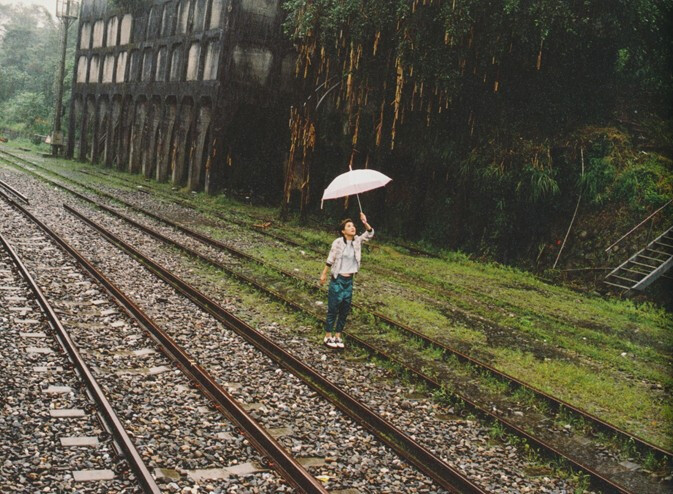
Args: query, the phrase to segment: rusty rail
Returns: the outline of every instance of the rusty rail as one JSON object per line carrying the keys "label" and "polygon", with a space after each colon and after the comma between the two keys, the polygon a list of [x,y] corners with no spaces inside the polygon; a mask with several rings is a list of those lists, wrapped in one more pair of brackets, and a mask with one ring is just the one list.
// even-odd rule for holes
{"label": "rusty rail", "polygon": [[15,251],[6,239],[0,233],[0,241],[5,247],[24,278],[28,283],[52,328],[56,331],[59,342],[77,369],[92,397],[98,406],[102,418],[121,449],[131,468],[137,477],[145,493],[159,494],[160,490],[125,429],[89,368],[82,358],[76,346],[42,292]]}
{"label": "rusty rail", "polygon": [[[621,438],[635,443],[641,451],[652,451],[661,456],[671,459],[671,453],[612,425],[562,400],[557,399],[538,389],[465,354],[443,344],[427,336],[376,311],[370,311],[378,319],[385,323],[422,340],[424,344],[433,346],[455,356],[461,361],[485,370],[501,380],[531,390],[539,400],[543,400],[556,409],[564,408],[584,418],[598,429],[611,433]],[[299,310],[306,311],[303,307],[251,279],[233,271],[229,268],[173,241],[134,221],[127,217],[60,184],[52,182],[84,200],[111,213],[163,241],[167,242],[204,261],[226,270],[243,281],[251,284]],[[597,480],[597,484],[621,492],[627,492],[624,488],[613,483],[608,479],[604,479],[589,467],[573,460],[554,448],[520,430],[517,426],[488,411],[465,397],[459,395],[468,405],[473,406],[477,412],[502,423],[510,431],[523,437],[554,455],[560,456],[576,467],[588,473]],[[163,218],[106,193],[102,193],[86,186],[81,186],[108,197],[129,207],[211,245],[226,249],[236,255],[257,263],[268,266],[264,262],[223,243]],[[370,351],[396,362],[398,361],[351,334],[348,335]],[[433,386],[440,386],[434,380],[415,370],[405,366],[408,370]],[[306,280],[272,266],[272,268],[284,275],[297,279],[303,283],[308,284]]]}
{"label": "rusty rail", "polygon": [[2,187],[13,194],[21,200],[26,204],[29,204],[29,201],[27,197],[5,182],[1,180],[0,181],[0,186]]}
{"label": "rusty rail", "polygon": [[270,339],[243,321],[239,319],[207,296],[152,260],[105,229],[71,207],[64,206],[68,211],[99,232],[113,244],[137,259],[152,272],[258,349],[268,357],[295,375],[348,416],[368,430],[400,456],[450,492],[483,493],[484,491],[446,463],[369,408],[323,376],[317,371],[289,353]]}
{"label": "rusty rail", "polygon": [[[494,413],[463,394],[453,391],[455,395],[481,416],[501,423],[508,431],[525,439],[548,454],[562,459],[575,468],[588,474],[592,479],[593,485],[610,492],[630,493],[628,489],[612,481],[582,462],[567,455],[548,443],[533,436],[508,420]],[[116,212],[115,215],[127,221],[152,236],[171,245],[204,262],[224,270],[244,282],[249,284],[297,310],[304,312],[314,317],[318,317],[297,303],[278,292],[262,285],[255,280],[244,275],[233,271],[224,265],[205,256],[191,249],[169,239],[163,235],[133,221]],[[442,389],[441,384],[423,372],[410,367],[395,357],[347,331],[345,333],[362,347],[398,365],[428,384],[435,389]],[[102,233],[109,238],[114,238],[114,236],[92,221],[68,206],[63,206],[69,211]],[[155,263],[136,250],[117,239],[113,242],[126,251],[143,260],[144,263]]]}
{"label": "rusty rail", "polygon": [[312,493],[326,493],[327,491],[320,482],[311,475],[283,446],[249,415],[247,411],[202,367],[162,329],[134,303],[113,283],[98,270],[79,252],[28,211],[15,204],[22,213],[37,225],[78,262],[93,277],[102,284],[105,289],[126,313],[134,319],[157,341],[168,358],[176,362],[191,381],[205,393],[214,403],[245,435],[257,450],[269,460],[270,465],[277,470],[282,477],[301,492]]}

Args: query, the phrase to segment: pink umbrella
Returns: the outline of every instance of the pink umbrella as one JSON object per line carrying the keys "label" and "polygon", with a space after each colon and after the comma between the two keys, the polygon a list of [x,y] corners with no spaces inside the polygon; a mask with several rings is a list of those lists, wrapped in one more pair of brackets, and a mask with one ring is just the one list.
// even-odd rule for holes
{"label": "pink umbrella", "polygon": [[321,208],[322,210],[324,200],[339,198],[356,194],[361,213],[362,209],[358,194],[364,192],[384,186],[393,179],[375,170],[369,169],[360,169],[352,170],[340,175],[335,178],[324,191],[321,202]]}

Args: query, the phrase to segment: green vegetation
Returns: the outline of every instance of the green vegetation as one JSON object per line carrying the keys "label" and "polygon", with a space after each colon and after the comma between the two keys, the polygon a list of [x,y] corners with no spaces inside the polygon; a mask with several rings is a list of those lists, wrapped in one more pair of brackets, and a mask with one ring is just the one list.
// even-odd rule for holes
{"label": "green vegetation", "polygon": [[[60,25],[43,7],[4,4],[0,10],[0,136],[21,136],[33,138],[35,134],[44,135],[50,134],[53,127],[54,95],[54,80],[60,58]],[[69,107],[70,93],[68,89],[71,86],[74,60],[74,50],[77,34],[77,22],[70,28],[68,50],[66,55],[64,105],[65,110]],[[63,128],[67,128],[67,118],[63,123]]]}
{"label": "green vegetation", "polygon": [[[580,194],[584,194],[578,225],[606,227],[609,236],[629,228],[671,197],[670,148],[673,83],[671,72],[673,1],[663,0],[559,2],[507,1],[486,2],[475,0],[422,2],[415,0],[291,0],[283,3],[287,12],[286,33],[300,49],[298,78],[308,102],[321,83],[336,87],[320,108],[301,116],[318,134],[316,147],[303,150],[313,157],[309,203],[318,204],[322,188],[348,165],[377,168],[394,178],[384,191],[369,193],[365,208],[388,233],[510,262],[547,268],[553,263]],[[342,201],[327,203],[325,213],[334,219],[345,214]],[[592,216],[598,210],[621,212],[605,224]],[[647,151],[616,152],[629,146],[631,134]]]}
{"label": "green vegetation", "polygon": [[[500,369],[593,413],[604,419],[665,447],[671,446],[670,427],[673,422],[673,412],[664,392],[672,385],[669,372],[673,345],[672,321],[669,313],[652,305],[579,294],[544,282],[526,272],[493,263],[476,263],[460,253],[447,253],[441,260],[410,255],[384,243],[378,238],[367,254],[356,287],[356,301],[365,303],[451,345],[457,346]],[[325,260],[311,250],[270,244],[268,238],[236,225],[217,223],[211,217],[200,229],[230,242],[243,241],[251,254],[267,259],[270,264],[291,271],[310,282],[315,282]],[[354,311],[353,324],[360,320],[373,338],[391,345],[404,345],[426,372],[437,376],[439,361],[457,378],[471,375],[452,358],[444,358],[441,352],[404,337],[399,333],[374,322],[369,313]],[[312,307],[325,296],[309,292],[301,283],[289,283],[271,269],[250,265],[245,271],[254,277],[260,277],[307,307]],[[543,411],[546,405],[535,402],[526,391],[509,390],[511,402],[531,405]],[[309,242],[325,249],[332,235],[304,228]],[[481,377],[483,390],[495,396],[509,391],[499,381]],[[233,207],[261,216],[266,212],[234,203]],[[277,227],[296,240],[301,239],[292,228]],[[319,334],[319,323],[311,317],[313,330]],[[146,184],[149,189],[164,189],[165,185]],[[61,168],[66,162],[50,161],[54,168]],[[96,178],[90,175],[78,176],[78,180]],[[93,168],[84,165],[76,165],[84,170]]]}

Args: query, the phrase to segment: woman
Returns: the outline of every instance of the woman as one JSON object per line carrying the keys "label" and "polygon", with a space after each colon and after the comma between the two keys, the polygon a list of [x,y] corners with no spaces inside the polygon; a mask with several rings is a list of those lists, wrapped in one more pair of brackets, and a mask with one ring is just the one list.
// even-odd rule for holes
{"label": "woman", "polygon": [[[360,218],[366,230],[362,235],[356,236],[356,229],[352,219],[346,219],[341,222],[339,229],[341,236],[333,241],[326,263],[320,278],[321,286],[326,282],[328,269],[331,271],[330,282],[328,293],[328,311],[325,328],[324,344],[331,348],[345,348],[341,336],[351,305],[354,274],[358,272],[361,260],[361,242],[370,240],[374,234],[373,228],[368,224],[365,214],[361,212]],[[336,321],[336,329],[332,331]]]}

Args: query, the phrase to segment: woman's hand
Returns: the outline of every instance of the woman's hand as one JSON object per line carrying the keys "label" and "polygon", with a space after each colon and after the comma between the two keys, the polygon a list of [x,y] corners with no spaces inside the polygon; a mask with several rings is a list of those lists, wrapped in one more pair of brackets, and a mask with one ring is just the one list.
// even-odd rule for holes
{"label": "woman's hand", "polygon": [[360,218],[367,231],[369,231],[373,228],[368,224],[366,215],[362,212],[360,214]]}
{"label": "woman's hand", "polygon": [[320,285],[324,285],[326,283],[327,277],[326,272],[322,272],[320,278]]}

